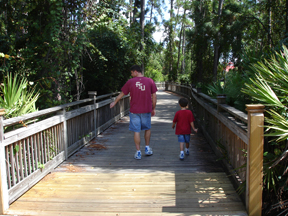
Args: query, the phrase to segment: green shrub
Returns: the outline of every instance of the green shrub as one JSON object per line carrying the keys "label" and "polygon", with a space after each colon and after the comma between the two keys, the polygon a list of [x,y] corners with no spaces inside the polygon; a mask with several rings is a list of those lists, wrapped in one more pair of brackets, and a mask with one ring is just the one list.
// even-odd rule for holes
{"label": "green shrub", "polygon": [[6,118],[10,118],[23,115],[27,113],[29,113],[37,111],[35,104],[37,100],[39,97],[39,93],[35,91],[35,87],[31,89],[29,88],[29,84],[26,78],[19,79],[17,75],[16,74],[13,78],[11,74],[8,74],[4,79],[3,83],[1,85],[1,94],[2,94],[0,98],[0,106],[5,109],[5,113],[4,117]]}
{"label": "green shrub", "polygon": [[[250,96],[259,103],[266,105],[265,120],[265,127],[266,129],[265,134],[267,142],[264,147],[264,176],[263,180],[264,184],[264,203],[266,201],[274,205],[275,208],[278,208],[279,212],[287,213],[287,209],[283,211],[280,207],[283,202],[283,200],[288,199],[288,178],[287,174],[288,168],[287,164],[288,154],[288,114],[287,116],[288,104],[287,96],[288,90],[288,49],[283,45],[283,51],[276,53],[269,58],[255,64],[250,67],[251,74],[255,74],[255,76],[250,79],[251,83],[246,83],[243,92]],[[278,198],[278,203],[271,203],[271,200],[275,200],[273,196]]]}

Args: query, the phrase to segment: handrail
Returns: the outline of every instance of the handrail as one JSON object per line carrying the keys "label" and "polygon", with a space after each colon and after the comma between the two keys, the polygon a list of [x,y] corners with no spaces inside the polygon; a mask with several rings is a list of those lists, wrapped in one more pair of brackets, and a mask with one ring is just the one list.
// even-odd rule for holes
{"label": "handrail", "polygon": [[[83,104],[90,102],[92,102],[95,100],[92,98],[86,98],[88,99],[84,99],[77,101],[61,105],[50,108],[45,109],[31,113],[26,114],[24,115],[12,118],[3,120],[3,125],[4,127],[11,126],[17,124],[22,121],[26,121],[32,119],[46,115],[62,110],[65,108],[67,108]],[[107,94],[96,97],[96,101],[102,99],[113,96],[116,94],[119,94],[119,92],[115,92],[113,93]]]}
{"label": "handrail", "polygon": [[191,87],[191,91],[192,91],[196,94],[200,96],[206,100],[218,106],[222,109],[224,110],[235,117],[237,119],[238,119],[247,124],[248,122],[248,115],[245,113],[233,107],[226,104],[219,104],[217,100],[218,99],[214,99],[203,93],[199,93],[198,94],[197,89]]}

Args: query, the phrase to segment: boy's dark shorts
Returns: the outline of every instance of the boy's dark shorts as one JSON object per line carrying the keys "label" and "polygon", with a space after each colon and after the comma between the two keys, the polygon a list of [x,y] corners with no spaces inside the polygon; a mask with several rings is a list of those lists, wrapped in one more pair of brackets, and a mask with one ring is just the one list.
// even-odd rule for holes
{"label": "boy's dark shorts", "polygon": [[185,143],[189,143],[190,141],[190,134],[185,134],[187,135],[177,135],[178,137],[178,142]]}

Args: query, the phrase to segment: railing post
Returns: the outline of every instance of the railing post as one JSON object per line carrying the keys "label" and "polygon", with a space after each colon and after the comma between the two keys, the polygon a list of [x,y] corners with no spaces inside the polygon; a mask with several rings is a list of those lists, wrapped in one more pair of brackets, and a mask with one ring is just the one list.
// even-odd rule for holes
{"label": "railing post", "polygon": [[97,119],[96,107],[96,103],[97,91],[88,91],[89,98],[93,98],[94,100],[94,134],[96,139],[97,133],[97,121],[96,117]]}
{"label": "railing post", "polygon": [[226,95],[223,94],[219,95],[221,94],[217,95],[217,111],[218,113],[224,110],[222,108],[221,109],[219,105],[222,104],[226,104]]}
{"label": "railing post", "polygon": [[64,132],[63,130],[64,142],[64,146],[65,160],[69,159],[68,158],[68,136],[67,132],[68,134],[67,127],[66,112],[66,108],[63,108],[63,110],[62,114],[64,118],[63,127]]}
{"label": "railing post", "polygon": [[8,195],[7,175],[7,169],[5,157],[5,148],[3,143],[4,137],[3,117],[5,111],[4,109],[0,109],[0,213],[1,215],[5,213],[5,211],[9,208]]}
{"label": "railing post", "polygon": [[263,175],[263,156],[264,134],[264,110],[265,106],[260,104],[254,105],[246,105],[246,109],[248,113],[248,133],[249,143],[247,151],[247,159],[246,182],[246,206],[249,216],[257,216],[261,215],[262,209],[262,197]]}

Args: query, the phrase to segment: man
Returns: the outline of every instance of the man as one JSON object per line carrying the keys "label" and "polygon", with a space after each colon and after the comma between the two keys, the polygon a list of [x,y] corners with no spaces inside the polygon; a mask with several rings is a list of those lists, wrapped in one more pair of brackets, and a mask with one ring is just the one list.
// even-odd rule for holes
{"label": "man", "polygon": [[134,140],[136,148],[136,152],[134,156],[135,159],[141,159],[140,142],[140,131],[145,129],[144,139],[145,137],[145,155],[152,155],[153,153],[152,148],[149,147],[150,140],[151,134],[151,116],[156,115],[155,111],[157,98],[156,94],[157,88],[153,80],[149,78],[143,76],[142,71],[140,66],[135,65],[131,67],[131,75],[133,78],[127,81],[125,85],[122,87],[121,92],[116,98],[115,101],[110,104],[110,108],[113,108],[121,98],[129,93],[131,98],[130,103],[130,110],[129,114],[130,120],[129,130],[134,132]]}

